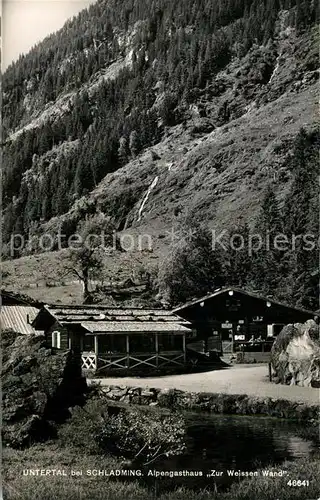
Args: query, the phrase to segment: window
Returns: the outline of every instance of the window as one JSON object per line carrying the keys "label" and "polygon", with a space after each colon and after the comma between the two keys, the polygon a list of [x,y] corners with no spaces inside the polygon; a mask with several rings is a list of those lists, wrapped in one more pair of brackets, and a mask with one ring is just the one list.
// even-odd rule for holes
{"label": "window", "polygon": [[131,336],[130,339],[130,352],[137,353],[151,352],[155,352],[155,338],[154,334],[146,334],[140,333],[142,334],[136,334]]}
{"label": "window", "polygon": [[113,335],[99,335],[99,353],[110,354],[126,353],[126,335],[111,334]]}
{"label": "window", "polygon": [[61,343],[60,332],[58,331],[53,331],[52,334],[52,347],[60,349]]}
{"label": "window", "polygon": [[94,351],[94,337],[89,335],[85,335],[83,341],[83,349],[85,352],[89,352]]}
{"label": "window", "polygon": [[125,353],[126,351],[126,336],[124,335],[113,335],[112,337],[111,335],[112,351],[115,353]]}
{"label": "window", "polygon": [[165,334],[161,334],[158,341],[159,347],[159,352],[172,351],[182,351],[183,349],[183,336],[181,335]]}

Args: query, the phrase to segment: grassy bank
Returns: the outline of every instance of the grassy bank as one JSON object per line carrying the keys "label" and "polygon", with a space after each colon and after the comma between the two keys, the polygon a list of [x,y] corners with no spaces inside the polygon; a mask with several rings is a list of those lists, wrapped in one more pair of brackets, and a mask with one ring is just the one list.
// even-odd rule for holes
{"label": "grassy bank", "polygon": [[[320,463],[318,460],[308,461],[305,459],[301,459],[294,462],[285,463],[278,467],[270,467],[269,471],[279,471],[279,469],[287,470],[288,474],[283,477],[264,477],[260,475],[256,478],[248,478],[232,486],[229,491],[216,497],[210,497],[214,500],[306,500],[317,499],[320,494]],[[309,486],[292,486],[288,485],[289,480],[296,481],[309,481]]]}
{"label": "grassy bank", "polygon": [[116,402],[126,404],[147,406],[151,404],[163,408],[167,408],[171,410],[201,412],[206,412],[215,414],[246,415],[254,416],[259,415],[281,418],[313,423],[318,422],[319,418],[319,405],[310,404],[291,401],[284,399],[265,397],[259,397],[243,394],[237,394],[194,392],[190,392],[174,389],[166,389],[133,387],[121,385],[117,386],[112,385],[99,387],[98,384],[97,388],[106,401],[112,403]]}
{"label": "grassy bank", "polygon": [[[135,478],[126,481],[116,480],[106,477],[90,477],[85,472],[90,469],[108,470],[125,468],[121,461],[108,456],[84,454],[80,454],[78,449],[64,448],[55,443],[48,443],[33,446],[28,449],[21,451],[5,448],[3,458],[3,466],[4,500],[11,500],[148,500],[155,498],[162,500],[239,500],[305,500],[318,498],[320,493],[320,462],[316,461],[308,462],[304,459],[291,463],[283,464],[279,467],[270,469],[277,471],[281,469],[287,470],[288,474],[283,477],[263,477],[260,473],[258,477],[245,479],[233,485],[228,492],[210,491],[205,490],[198,492],[180,488],[157,496],[154,492],[139,484]],[[27,469],[57,469],[66,471],[67,476],[24,476],[22,471]],[[291,486],[287,484],[290,479],[294,480],[309,481],[309,486]],[[71,470],[82,471],[82,476],[71,476]]]}

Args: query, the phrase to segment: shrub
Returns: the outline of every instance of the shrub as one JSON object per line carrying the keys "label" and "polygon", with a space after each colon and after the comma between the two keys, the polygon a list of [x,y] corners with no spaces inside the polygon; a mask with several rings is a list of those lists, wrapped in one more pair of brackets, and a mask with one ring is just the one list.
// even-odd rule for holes
{"label": "shrub", "polygon": [[99,442],[100,437],[109,419],[109,415],[108,408],[105,404],[98,400],[88,401],[85,407],[75,407],[72,411],[72,416],[60,429],[58,433],[59,439],[64,446],[71,446],[82,449],[88,453],[96,454],[101,452],[101,448]]}
{"label": "shrub", "polygon": [[186,433],[184,420],[177,415],[164,415],[156,413],[150,414],[150,411],[141,409],[131,409],[129,410],[124,410],[117,416],[113,416],[108,423],[101,436],[101,446],[116,455],[132,459],[134,461],[145,465],[155,461],[161,457],[175,455],[182,453],[185,448],[184,438]]}
{"label": "shrub", "polygon": [[128,459],[140,464],[147,464],[155,461],[161,457],[174,455],[182,453],[185,448],[184,438],[186,431],[183,418],[175,414],[160,414],[147,409],[121,409],[117,407],[109,407],[102,400],[92,399],[83,408],[78,407],[74,409],[70,420],[60,428],[58,436],[63,445],[73,446],[94,454],[104,452]]}
{"label": "shrub", "polygon": [[165,389],[161,391],[160,392],[158,396],[158,404],[162,407],[170,408],[173,409],[175,408],[177,404],[177,400],[178,392],[174,389]]}

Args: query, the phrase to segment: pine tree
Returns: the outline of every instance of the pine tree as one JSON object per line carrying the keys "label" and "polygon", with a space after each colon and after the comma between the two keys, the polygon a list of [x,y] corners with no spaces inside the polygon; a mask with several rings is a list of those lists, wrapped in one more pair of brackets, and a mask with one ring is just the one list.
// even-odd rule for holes
{"label": "pine tree", "polygon": [[133,158],[135,158],[137,155],[139,151],[139,139],[138,134],[136,130],[133,130],[130,135],[129,142],[129,146],[130,152]]}
{"label": "pine tree", "polygon": [[[288,239],[293,243],[285,256],[287,275],[291,282],[290,301],[308,307],[314,306],[318,299],[312,276],[318,265],[318,247],[316,243],[319,241],[319,226],[318,222],[319,204],[317,181],[318,153],[320,140],[318,132],[308,134],[303,128],[296,138],[293,157],[291,161],[291,169],[293,176],[292,187],[285,200],[284,215],[285,226]],[[305,243],[307,238],[310,244]]]}
{"label": "pine tree", "polygon": [[309,0],[297,0],[296,13],[296,23],[295,23],[297,31],[301,31],[302,30],[309,24],[311,16],[312,16],[310,7],[310,3]]}
{"label": "pine tree", "polygon": [[127,140],[126,138],[122,136],[119,141],[118,156],[120,165],[123,165],[127,163],[129,154],[128,149]]}
{"label": "pine tree", "polygon": [[256,229],[257,229],[264,233],[268,233],[273,236],[279,233],[282,229],[282,221],[281,214],[278,201],[274,192],[275,187],[272,183],[268,186],[262,202],[260,216],[256,224]]}
{"label": "pine tree", "polygon": [[85,162],[83,158],[79,157],[78,163],[75,174],[74,185],[74,191],[78,197],[91,191],[94,186],[94,178],[92,170],[90,166]]}
{"label": "pine tree", "polygon": [[51,149],[54,143],[53,131],[51,125],[47,123],[40,129],[39,138],[39,155],[43,155],[44,154]]}
{"label": "pine tree", "polygon": [[252,255],[250,255],[250,248],[249,243],[250,229],[247,223],[240,220],[229,232],[229,240],[227,253],[223,253],[226,276],[226,280],[227,284],[245,287],[250,281],[252,270]]}
{"label": "pine tree", "polygon": [[51,68],[49,67],[44,77],[43,82],[43,94],[44,102],[48,102],[54,100],[55,96],[55,80],[53,72]]}
{"label": "pine tree", "polygon": [[293,183],[289,194],[287,198],[285,208],[286,226],[288,230],[297,234],[303,232],[308,222],[308,208],[310,199],[315,191],[315,177],[314,160],[310,162],[310,152],[312,148],[310,137],[304,129],[301,129],[295,141],[293,157],[290,165],[293,178]]}
{"label": "pine tree", "polygon": [[278,242],[279,238],[283,234],[282,229],[282,218],[278,202],[274,190],[274,185],[270,184],[267,189],[262,204],[259,216],[255,225],[255,232],[257,235],[257,250],[253,253],[252,272],[253,285],[266,295],[276,293],[280,277],[283,276],[283,266],[282,259],[286,250],[281,250],[281,246]]}

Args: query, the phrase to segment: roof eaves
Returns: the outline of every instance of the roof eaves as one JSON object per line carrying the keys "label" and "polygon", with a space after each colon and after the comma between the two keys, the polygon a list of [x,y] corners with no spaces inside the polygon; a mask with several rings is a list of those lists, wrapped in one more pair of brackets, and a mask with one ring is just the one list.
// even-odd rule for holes
{"label": "roof eaves", "polygon": [[226,287],[228,288],[224,288],[218,289],[201,297],[197,299],[197,298],[191,300],[174,308],[174,309],[170,312],[175,313],[188,307],[195,305],[204,301],[212,298],[221,294],[232,290],[236,291],[236,289],[232,287]]}
{"label": "roof eaves", "polygon": [[302,308],[295,307],[288,304],[277,301],[268,297],[261,296],[252,292],[234,287],[227,287],[215,291],[211,293],[201,297],[199,299],[195,299],[185,303],[185,304],[178,306],[172,310],[172,313],[175,313],[184,309],[188,307],[191,307],[206,300],[211,299],[217,296],[227,292],[232,291],[260,300],[265,300],[275,305],[288,308],[295,311],[306,314],[311,315],[319,316],[319,313]]}

